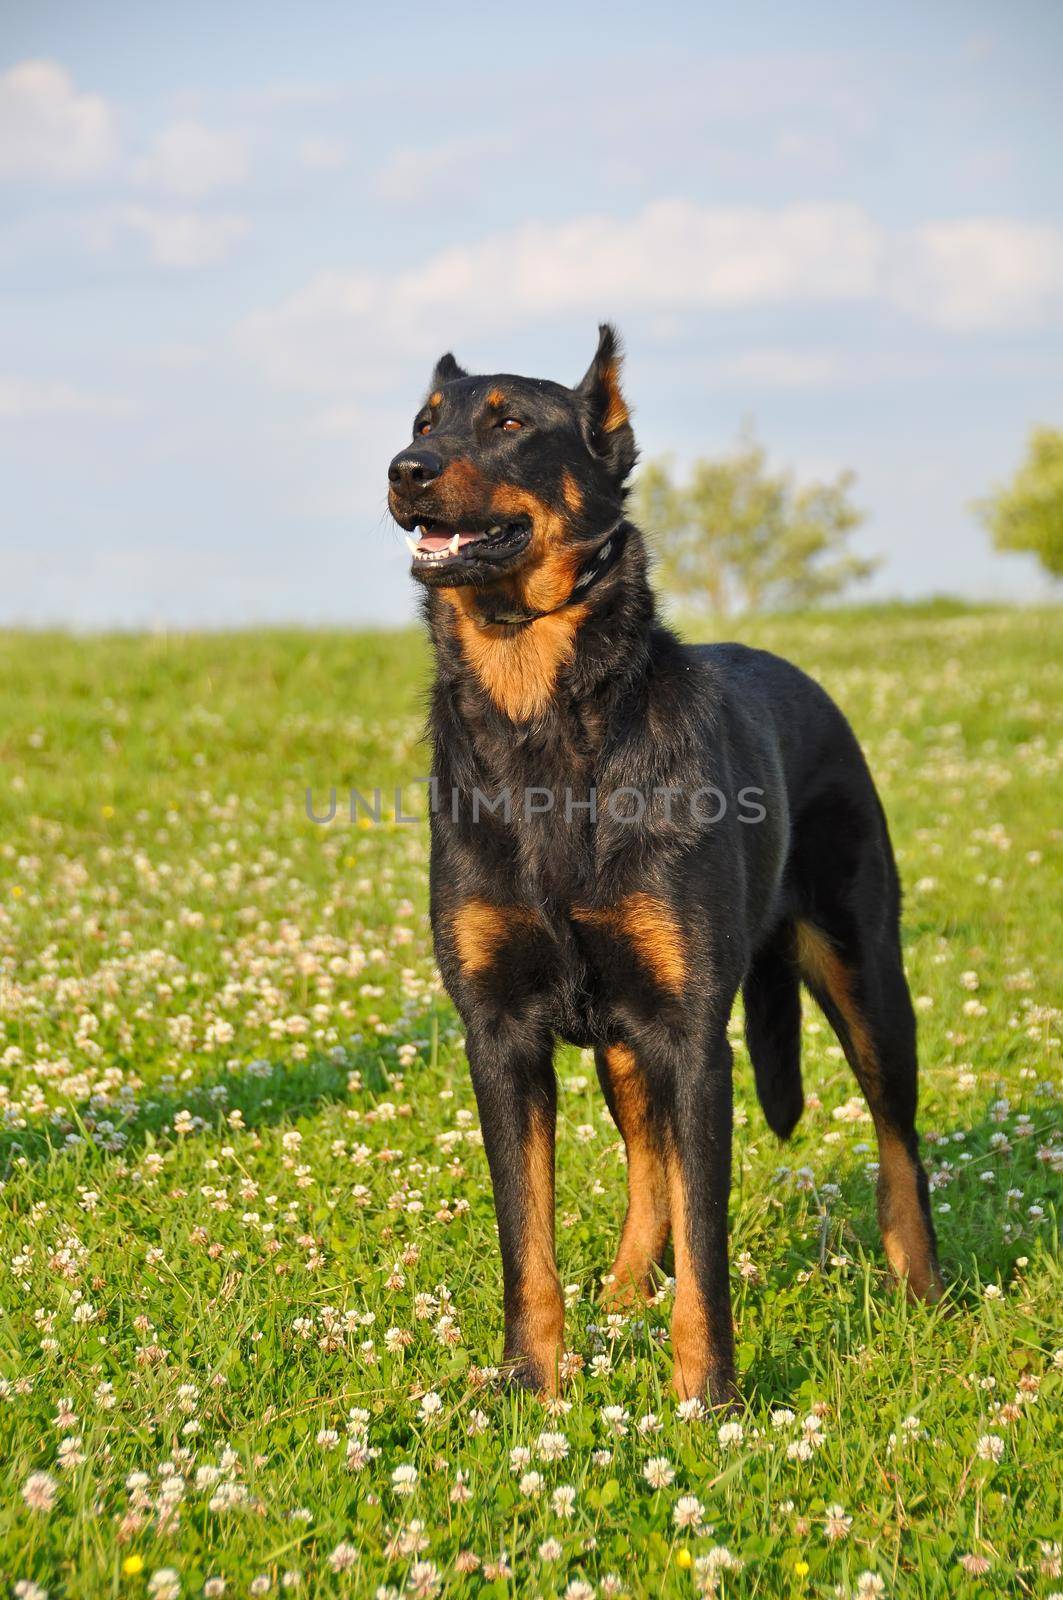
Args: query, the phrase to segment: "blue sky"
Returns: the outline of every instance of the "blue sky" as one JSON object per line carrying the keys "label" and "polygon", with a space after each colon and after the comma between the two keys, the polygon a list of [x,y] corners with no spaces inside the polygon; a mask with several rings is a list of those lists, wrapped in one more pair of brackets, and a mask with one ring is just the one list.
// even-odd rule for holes
{"label": "blue sky", "polygon": [[130,625],[398,621],[413,612],[405,548],[384,514],[386,461],[403,442],[435,357],[450,346],[468,366],[576,380],[588,362],[600,317],[616,319],[628,343],[627,385],[644,454],[719,452],[751,417],[775,460],[812,475],[853,467],[868,519],[858,542],[885,559],[870,593],[1034,598],[1047,592],[1030,560],[993,555],[968,503],[1016,464],[1032,421],[1063,422],[1063,9],[1053,4],[707,5],[366,6],[357,4],[7,4],[0,41],[0,620]]}

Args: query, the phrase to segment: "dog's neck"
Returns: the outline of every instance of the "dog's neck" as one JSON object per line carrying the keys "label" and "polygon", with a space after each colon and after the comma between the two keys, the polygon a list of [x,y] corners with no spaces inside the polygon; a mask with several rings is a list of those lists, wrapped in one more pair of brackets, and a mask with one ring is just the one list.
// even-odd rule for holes
{"label": "dog's neck", "polygon": [[[645,547],[640,532],[625,520],[612,529],[578,568],[558,604],[526,617],[532,608],[509,597],[503,601],[514,621],[484,613],[481,590],[439,589],[428,592],[427,612],[437,659],[437,685],[460,709],[464,720],[499,717],[519,727],[543,722],[580,702],[596,700],[646,669],[646,640],[654,619],[654,599],[647,580]],[[614,540],[598,570],[593,561]],[[579,590],[576,583],[589,571],[592,579]]]}

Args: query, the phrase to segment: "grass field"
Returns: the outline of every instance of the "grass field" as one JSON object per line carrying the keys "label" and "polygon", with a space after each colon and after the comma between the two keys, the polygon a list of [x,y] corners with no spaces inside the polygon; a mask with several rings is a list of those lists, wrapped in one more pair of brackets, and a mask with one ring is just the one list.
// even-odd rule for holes
{"label": "grass field", "polygon": [[[950,1304],[909,1309],[887,1284],[874,1222],[873,1133],[832,1034],[811,1008],[805,1013],[806,1116],[786,1148],[766,1132],[741,1045],[732,1229],[743,1411],[736,1425],[679,1414],[669,1391],[668,1287],[647,1314],[606,1323],[594,1300],[624,1210],[622,1153],[586,1057],[560,1053],[559,1261],[569,1300],[568,1339],[584,1364],[554,1408],[499,1389],[500,1278],[487,1173],[458,1023],[435,977],[426,921],[426,826],[344,820],[345,792],[403,784],[407,810],[422,809],[420,723],[428,660],[418,636],[271,633],[185,638],[0,637],[0,1378],[4,1494],[0,1513],[0,1579],[18,1596],[401,1595],[1050,1595],[1062,1592],[1063,1299],[1056,1216],[1063,1159],[1058,1010],[1061,613],[934,607],[781,620],[741,630],[820,676],[856,724],[883,792],[906,886],[905,955],[920,1018],[925,1146]],[[320,812],[334,785],[340,813],[328,827],[307,819],[306,786]]]}

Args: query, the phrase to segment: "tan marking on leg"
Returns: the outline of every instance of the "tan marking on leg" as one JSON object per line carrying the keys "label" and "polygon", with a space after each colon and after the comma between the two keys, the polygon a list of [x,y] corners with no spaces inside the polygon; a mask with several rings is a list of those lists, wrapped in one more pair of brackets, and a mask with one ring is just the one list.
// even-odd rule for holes
{"label": "tan marking on leg", "polygon": [[687,1231],[684,1182],[679,1163],[672,1154],[667,1161],[667,1170],[674,1243],[676,1289],[671,1328],[673,1351],[673,1387],[679,1399],[704,1398],[709,1374],[709,1341],[707,1316],[693,1267]]}
{"label": "tan marking on leg", "polygon": [[874,1114],[879,1091],[879,1068],[872,1041],[863,1018],[853,1000],[851,975],[826,935],[811,923],[801,921],[796,924],[798,966],[807,981],[826,992],[844,1020],[858,1060],[858,1078]]}
{"label": "tan marking on leg", "polygon": [[896,1278],[905,1284],[909,1299],[936,1302],[943,1292],[943,1285],[935,1265],[918,1192],[916,1171],[912,1158],[900,1139],[888,1127],[878,1124],[877,1129],[879,1156],[879,1172],[877,1196],[880,1228],[888,1261]]}
{"label": "tan marking on leg", "polygon": [[460,963],[467,974],[473,975],[489,967],[508,938],[536,923],[535,913],[524,907],[500,906],[476,898],[462,903],[452,916],[452,928]]}
{"label": "tan marking on leg", "polygon": [[911,1155],[886,1118],[882,1106],[880,1070],[871,1035],[852,995],[852,976],[825,935],[810,922],[797,923],[797,951],[799,967],[807,980],[827,993],[844,1020],[857,1061],[856,1071],[874,1120],[879,1151],[879,1172],[877,1200],[880,1229],[889,1265],[897,1279],[905,1284],[910,1299],[938,1300],[944,1288],[934,1262],[930,1239],[918,1192],[916,1168]]}
{"label": "tan marking on leg", "polygon": [[525,1147],[525,1174],[527,1205],[522,1257],[522,1282],[520,1320],[522,1348],[548,1393],[556,1393],[559,1385],[559,1366],[563,1350],[564,1302],[555,1257],[554,1137],[546,1116],[534,1113]]}
{"label": "tan marking on leg", "polygon": [[686,981],[687,969],[685,942],[678,920],[670,907],[647,893],[635,893],[611,908],[573,908],[572,916],[577,920],[608,928],[631,943],[640,961],[663,988],[677,994],[682,992]]}
{"label": "tan marking on leg", "polygon": [[647,1090],[634,1053],[627,1045],[614,1045],[605,1050],[608,1075],[627,1156],[628,1205],[617,1253],[611,1269],[612,1283],[603,1292],[602,1301],[620,1308],[654,1293],[653,1270],[663,1255],[670,1227],[668,1182],[662,1155],[651,1124]]}

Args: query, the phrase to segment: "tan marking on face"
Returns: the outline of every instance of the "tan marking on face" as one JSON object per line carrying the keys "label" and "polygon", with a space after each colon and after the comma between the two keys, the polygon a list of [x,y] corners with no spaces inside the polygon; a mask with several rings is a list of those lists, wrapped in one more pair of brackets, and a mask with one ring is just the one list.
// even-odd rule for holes
{"label": "tan marking on face", "polygon": [[708,1321],[694,1269],[688,1234],[684,1182],[678,1161],[671,1155],[667,1166],[674,1245],[676,1289],[671,1328],[673,1351],[673,1387],[679,1399],[704,1398],[708,1380],[710,1360]]}
{"label": "tan marking on face", "polygon": [[526,1204],[524,1235],[522,1243],[522,1278],[520,1320],[522,1348],[540,1376],[546,1393],[556,1394],[559,1384],[559,1365],[563,1351],[564,1301],[555,1256],[554,1134],[546,1113],[533,1113],[524,1149]]}
{"label": "tan marking on face", "polygon": [[570,596],[581,561],[580,552],[565,541],[569,526],[565,517],[531,492],[512,485],[498,485],[491,495],[491,516],[501,522],[527,516],[531,523],[532,533],[526,559],[519,573],[503,583],[511,584],[514,596],[527,610],[543,612],[560,605]]}
{"label": "tan marking on face", "polygon": [[490,483],[474,463],[465,458],[457,458],[448,463],[432,488],[433,501],[437,508],[437,519],[459,525],[463,517],[480,516],[488,507],[491,488]]}
{"label": "tan marking on face", "polygon": [[452,914],[452,929],[459,960],[465,973],[472,976],[489,968],[506,942],[520,932],[534,926],[537,920],[535,913],[524,907],[498,905],[479,899],[469,899]]}
{"label": "tan marking on face", "polygon": [[565,468],[562,475],[562,496],[568,509],[574,516],[579,514],[583,507],[584,497],[581,489],[575,477],[570,470]]}
{"label": "tan marking on face", "polygon": [[810,922],[797,923],[797,962],[807,981],[827,994],[844,1020],[856,1059],[855,1070],[875,1122],[879,1154],[877,1207],[884,1248],[894,1275],[905,1284],[910,1298],[937,1301],[944,1288],[936,1268],[927,1225],[919,1197],[916,1168],[910,1154],[892,1126],[883,1106],[879,1065],[870,1033],[852,994],[852,975],[827,937]]}
{"label": "tan marking on face", "polygon": [[[454,613],[456,634],[464,657],[495,704],[513,722],[531,721],[544,714],[556,689],[558,676],[574,654],[578,630],[588,613],[587,605],[566,606],[582,561],[579,550],[566,542],[567,519],[531,492],[512,485],[490,485],[469,463],[458,461],[449,466],[444,477],[460,494],[463,474],[468,488],[467,510],[475,504],[477,515],[499,522],[527,516],[533,528],[526,559],[518,572],[498,579],[490,588],[510,601],[515,611],[549,613],[519,630],[486,622],[476,608],[476,590],[441,588],[438,592]],[[444,519],[457,524],[459,513],[447,513]]]}
{"label": "tan marking on face", "polygon": [[[476,609],[475,590],[440,590],[455,613],[458,638],[464,656],[497,707],[514,722],[532,721],[544,714],[555,692],[558,676],[574,654],[578,630],[589,610],[585,605],[570,606],[518,630],[484,622]],[[569,598],[580,563],[579,552],[563,543],[566,524],[563,518],[532,493],[507,484],[492,488],[488,516],[501,521],[527,516],[533,528],[526,564],[514,575],[500,579],[492,588],[510,600],[517,611],[550,612]]]}
{"label": "tan marking on face", "polygon": [[608,928],[631,943],[640,961],[662,988],[677,994],[683,991],[687,973],[685,942],[681,928],[674,913],[668,905],[647,893],[635,893],[613,908],[573,908],[572,915],[577,920]]}
{"label": "tan marking on face", "polygon": [[490,407],[500,410],[504,408],[506,404],[506,400],[501,390],[495,388],[490,391],[486,398],[486,404]]}
{"label": "tan marking on face", "polygon": [[603,1300],[616,1307],[627,1306],[654,1293],[653,1270],[663,1256],[670,1225],[668,1181],[659,1141],[651,1121],[648,1090],[633,1050],[620,1043],[605,1050],[607,1074],[616,1106],[616,1120],[624,1141],[627,1158],[628,1205],[618,1250],[611,1269],[612,1283],[603,1291]]}
{"label": "tan marking on face", "polygon": [[601,377],[608,399],[607,407],[602,424],[603,431],[609,432],[615,431],[629,421],[630,413],[619,386],[619,371],[616,361],[608,361],[602,370]]}
{"label": "tan marking on face", "polygon": [[437,408],[442,404],[443,396],[441,391],[434,391],[429,398],[429,405],[433,408]]}

